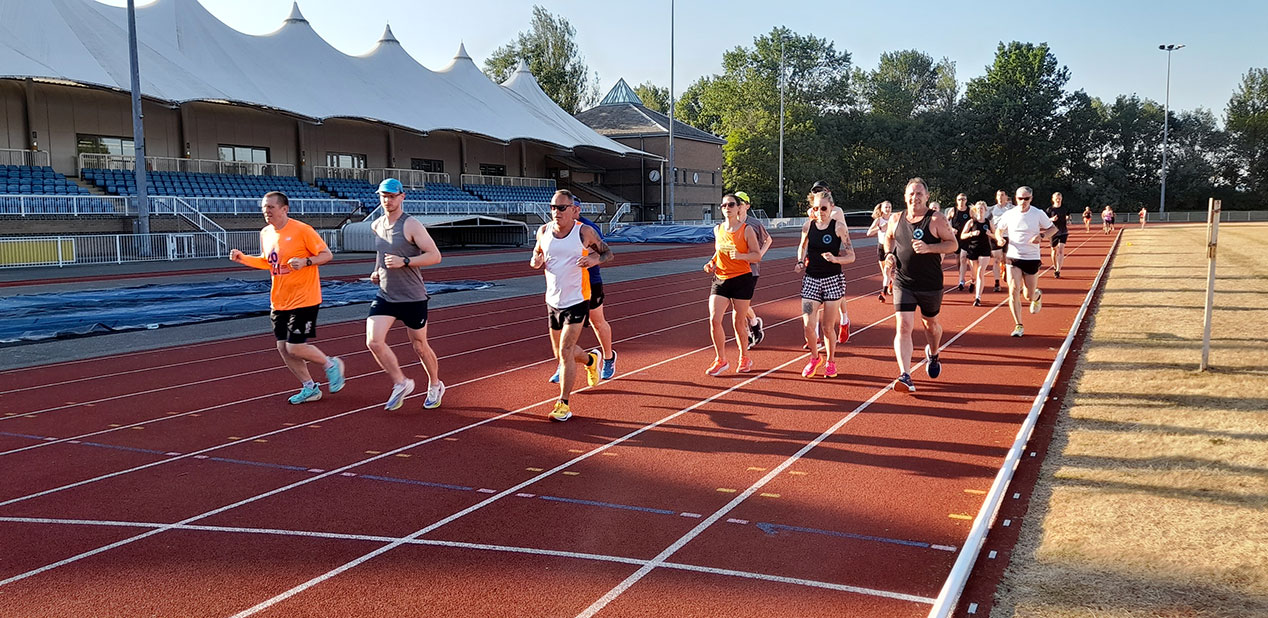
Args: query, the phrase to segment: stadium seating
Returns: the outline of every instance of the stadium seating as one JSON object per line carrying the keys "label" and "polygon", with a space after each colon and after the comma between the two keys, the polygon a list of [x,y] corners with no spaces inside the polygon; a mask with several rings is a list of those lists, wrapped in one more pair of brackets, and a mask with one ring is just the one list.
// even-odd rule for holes
{"label": "stadium seating", "polygon": [[73,195],[90,194],[89,191],[47,166],[22,166],[0,165],[0,194],[9,195]]}
{"label": "stadium seating", "polygon": [[[151,183],[150,194],[155,195],[167,195],[183,197],[259,198],[269,191],[283,191],[290,199],[330,199],[330,195],[291,176],[270,176],[157,171],[147,173],[147,180]],[[83,169],[81,176],[112,195],[136,195],[135,172],[128,170]]]}
{"label": "stadium seating", "polygon": [[[372,210],[380,204],[375,185],[365,180],[353,180],[329,178],[319,178],[315,180],[317,186],[341,198],[359,200]],[[427,183],[422,191],[406,188],[406,200],[458,202],[480,202],[480,198],[448,183]]]}
{"label": "stadium seating", "polygon": [[549,203],[556,191],[550,187],[525,187],[490,185],[465,185],[464,189],[486,201],[499,202],[526,202]]}

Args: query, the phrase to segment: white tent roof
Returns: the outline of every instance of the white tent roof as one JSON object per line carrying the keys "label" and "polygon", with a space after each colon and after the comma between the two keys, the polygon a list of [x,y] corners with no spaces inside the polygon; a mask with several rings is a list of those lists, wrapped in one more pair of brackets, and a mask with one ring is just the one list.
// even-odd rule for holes
{"label": "white tent roof", "polygon": [[[361,56],[346,56],[317,35],[296,7],[279,30],[264,36],[245,35],[220,21],[195,0],[161,0],[137,10],[141,91],[145,97],[167,102],[220,101],[270,108],[317,120],[329,118],[362,118],[422,131],[448,130],[472,133],[507,142],[517,139],[535,140],[565,148],[591,147],[622,155],[646,154],[597,134],[553,103],[524,67],[501,87],[487,78],[461,47],[449,66],[434,72],[410,57],[387,28],[375,49]],[[88,0],[0,0],[0,78],[48,78],[125,91],[130,91],[126,9]]]}

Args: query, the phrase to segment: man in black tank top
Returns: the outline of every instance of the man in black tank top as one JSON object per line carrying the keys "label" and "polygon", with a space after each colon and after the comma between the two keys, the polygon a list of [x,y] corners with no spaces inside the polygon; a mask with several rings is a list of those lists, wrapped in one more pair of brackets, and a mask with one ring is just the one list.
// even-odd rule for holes
{"label": "man in black tank top", "polygon": [[956,252],[959,244],[949,222],[943,215],[928,208],[928,189],[923,179],[917,177],[908,181],[905,191],[906,210],[893,215],[883,240],[886,251],[886,267],[893,270],[893,297],[896,321],[894,348],[901,373],[893,388],[905,387],[910,393],[916,390],[909,373],[913,348],[912,335],[915,311],[919,306],[928,343],[925,347],[927,373],[932,379],[940,376],[941,366],[938,354],[943,330],[938,319],[943,289],[941,261],[942,255]]}

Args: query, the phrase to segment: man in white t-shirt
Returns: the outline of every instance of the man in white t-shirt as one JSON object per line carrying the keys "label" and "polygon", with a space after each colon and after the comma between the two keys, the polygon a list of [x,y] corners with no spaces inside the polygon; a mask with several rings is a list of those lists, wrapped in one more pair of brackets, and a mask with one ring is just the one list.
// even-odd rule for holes
{"label": "man in white t-shirt", "polygon": [[[997,242],[996,237],[989,237],[991,248],[991,256],[995,275],[994,292],[1000,292],[999,284],[1000,279],[1005,271],[1004,251],[1005,247]],[[989,208],[987,214],[993,228],[1004,214],[1013,209],[1014,205],[1010,202],[1007,190],[999,189],[996,193],[996,204]]]}
{"label": "man in white t-shirt", "polygon": [[1010,209],[998,218],[995,224],[996,239],[999,245],[1006,246],[1005,251],[1008,271],[1009,305],[1016,325],[1010,336],[1021,337],[1024,331],[1022,323],[1021,302],[1023,298],[1030,302],[1030,313],[1038,313],[1041,308],[1042,291],[1037,288],[1038,271],[1041,264],[1041,253],[1040,244],[1056,233],[1056,227],[1048,216],[1040,210],[1032,207],[1033,192],[1030,187],[1022,186],[1016,192],[1018,207]]}

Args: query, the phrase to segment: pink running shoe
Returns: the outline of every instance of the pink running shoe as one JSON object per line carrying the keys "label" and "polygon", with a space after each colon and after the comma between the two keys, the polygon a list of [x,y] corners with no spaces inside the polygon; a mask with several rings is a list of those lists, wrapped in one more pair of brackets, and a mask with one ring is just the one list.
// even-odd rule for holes
{"label": "pink running shoe", "polygon": [[746,356],[739,359],[738,364],[736,371],[738,373],[746,373],[751,371],[753,366],[753,362],[751,358]]}
{"label": "pink running shoe", "polygon": [[824,378],[832,378],[837,376],[837,370],[836,365],[834,361],[829,360],[825,363],[824,368]]}
{"label": "pink running shoe", "polygon": [[729,363],[721,359],[715,359],[714,363],[705,371],[706,375],[717,377],[729,369]]}
{"label": "pink running shoe", "polygon": [[823,358],[816,355],[804,366],[802,373],[803,377],[808,378],[812,378],[823,362]]}

